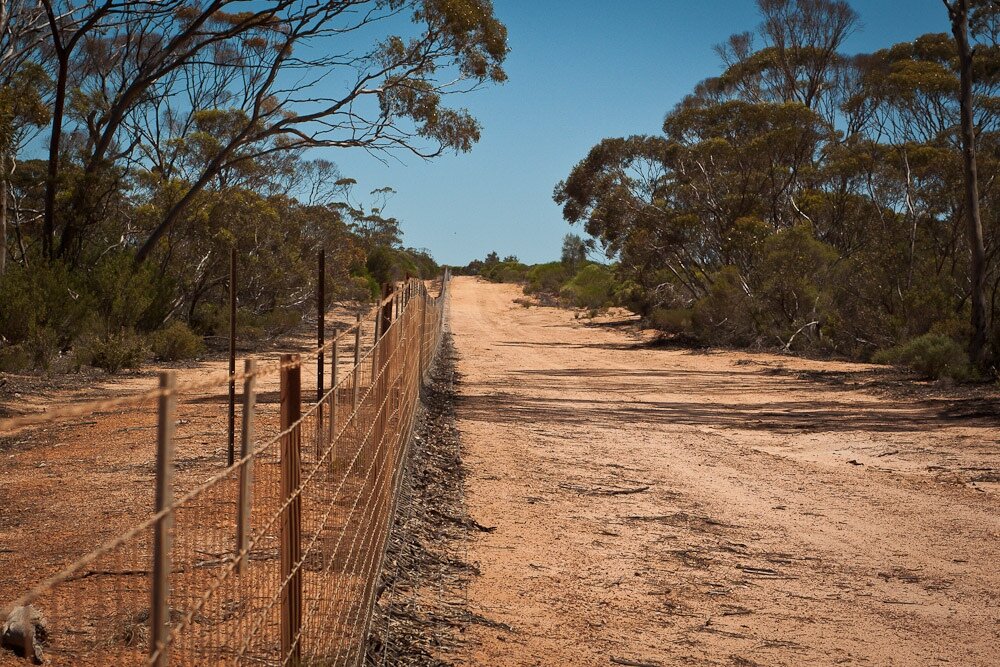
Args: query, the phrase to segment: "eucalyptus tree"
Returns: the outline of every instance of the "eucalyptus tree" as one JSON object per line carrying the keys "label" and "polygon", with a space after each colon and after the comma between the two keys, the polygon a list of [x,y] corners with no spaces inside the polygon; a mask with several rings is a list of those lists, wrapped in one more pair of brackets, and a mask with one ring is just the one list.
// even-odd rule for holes
{"label": "eucalyptus tree", "polygon": [[[427,159],[447,150],[467,151],[479,137],[479,125],[468,112],[445,105],[446,96],[505,79],[506,33],[487,0],[347,0],[320,3],[302,0],[249,3],[242,0],[190,1],[42,0],[47,12],[54,90],[43,237],[44,255],[73,260],[79,255],[89,231],[104,221],[106,200],[128,190],[135,177],[160,181],[175,194],[156,223],[125,235],[138,263],[144,262],[197,197],[226,173],[313,147],[354,148],[376,152],[402,150]],[[63,139],[68,126],[73,139],[68,146]]]}
{"label": "eucalyptus tree", "polygon": [[[45,81],[37,66],[29,62],[39,43],[44,23],[44,14],[37,2],[26,0],[0,0],[0,276],[5,273],[8,250],[8,221],[11,207],[10,178],[17,165],[17,153],[30,138],[34,129],[46,122],[47,114],[42,98]],[[26,261],[23,242],[20,242],[21,260]],[[20,240],[20,223],[15,222],[17,234]],[[15,211],[15,220],[19,220],[19,212]]]}
{"label": "eucalyptus tree", "polygon": [[987,332],[987,319],[985,297],[986,259],[980,206],[976,150],[976,130],[974,114],[973,81],[974,48],[970,42],[970,0],[942,0],[948,12],[957,53],[960,85],[959,95],[962,158],[964,174],[966,217],[968,224],[968,240],[970,252],[970,280],[972,333],[969,344],[970,356],[975,364],[981,364],[984,356]]}

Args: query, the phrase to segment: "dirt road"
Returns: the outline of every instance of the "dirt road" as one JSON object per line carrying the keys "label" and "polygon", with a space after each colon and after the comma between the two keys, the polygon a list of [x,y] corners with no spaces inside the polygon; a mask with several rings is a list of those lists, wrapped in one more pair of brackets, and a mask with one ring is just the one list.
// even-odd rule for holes
{"label": "dirt road", "polygon": [[496,624],[472,626],[466,663],[479,665],[1000,665],[1000,433],[990,402],[958,402],[923,396],[895,397],[866,366],[756,354],[652,349],[618,328],[589,325],[569,311],[516,305],[519,289],[460,277],[453,283],[451,321],[462,379],[457,413],[469,472],[468,503],[472,517],[497,529],[474,540],[467,557],[482,569],[468,591],[472,610]]}

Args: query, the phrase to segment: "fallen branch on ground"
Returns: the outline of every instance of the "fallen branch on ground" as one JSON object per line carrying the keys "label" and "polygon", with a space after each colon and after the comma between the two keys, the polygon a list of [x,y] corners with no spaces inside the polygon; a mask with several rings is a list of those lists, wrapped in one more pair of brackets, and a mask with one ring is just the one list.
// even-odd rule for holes
{"label": "fallen branch on ground", "polygon": [[632,660],[610,656],[610,662],[617,665],[622,665],[628,667],[661,667],[662,663],[645,660]]}

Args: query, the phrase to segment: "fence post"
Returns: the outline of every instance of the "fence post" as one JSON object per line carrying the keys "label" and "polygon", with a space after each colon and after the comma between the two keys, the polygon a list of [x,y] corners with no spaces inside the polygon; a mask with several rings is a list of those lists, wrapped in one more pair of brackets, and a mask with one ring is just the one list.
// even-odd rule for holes
{"label": "fence post", "polygon": [[372,365],[371,378],[372,384],[374,384],[378,375],[379,360],[378,359],[380,348],[379,342],[384,332],[382,317],[378,312],[375,319],[375,327],[373,347],[371,351],[371,361]]}
{"label": "fence post", "polygon": [[354,359],[353,386],[353,409],[357,410],[360,394],[360,369],[361,347],[361,333],[362,317],[359,312],[357,316],[355,340]]}
{"label": "fence post", "polygon": [[230,320],[229,343],[229,376],[228,433],[227,465],[232,466],[234,462],[235,448],[235,382],[236,336],[236,267],[237,257],[235,245],[230,252],[229,282]]}
{"label": "fence post", "polygon": [[[392,323],[392,301],[382,306],[382,333],[384,334]],[[396,284],[390,282],[382,286],[382,298],[384,299],[392,295],[394,299],[399,296],[399,292],[396,288]]]}
{"label": "fence post", "polygon": [[316,436],[316,453],[317,461],[321,456],[325,446],[322,438],[324,415],[322,400],[324,393],[324,366],[325,360],[323,347],[325,343],[325,251],[321,249],[318,254],[317,303],[317,344],[318,350],[317,359]]}
{"label": "fence post", "polygon": [[284,583],[281,599],[281,634],[282,664],[299,665],[301,657],[301,640],[300,636],[302,607],[301,544],[301,495],[300,491],[301,475],[301,426],[291,427],[300,419],[301,403],[301,364],[299,355],[283,354],[281,358],[280,393],[280,428],[282,432],[292,429],[281,438],[281,496],[285,506],[282,512],[280,528],[280,550],[281,579]]}
{"label": "fence post", "polygon": [[246,570],[250,530],[249,526],[251,507],[251,497],[253,478],[253,460],[251,456],[254,436],[253,423],[256,401],[255,388],[256,360],[246,358],[243,385],[242,424],[240,458],[243,462],[240,468],[237,528],[237,573],[243,575]]}
{"label": "fence post", "polygon": [[[328,423],[328,431],[327,440],[332,443],[336,433],[337,401],[338,361],[339,351],[338,328],[335,324],[332,331],[331,361],[330,368],[331,391],[330,412]],[[333,457],[331,453],[331,464]]]}
{"label": "fence post", "polygon": [[418,341],[419,353],[419,372],[420,382],[422,385],[425,377],[425,366],[428,362],[425,349],[427,298],[425,294],[418,292],[418,302],[420,313],[420,320]]}
{"label": "fence post", "polygon": [[[168,604],[171,542],[171,532],[173,517],[172,511],[158,519],[154,527],[150,644],[151,663],[157,667],[164,667],[168,664],[167,645],[169,614]],[[155,512],[158,513],[172,505],[173,445],[176,405],[176,374],[170,370],[159,374],[159,387],[161,391],[158,408]]]}

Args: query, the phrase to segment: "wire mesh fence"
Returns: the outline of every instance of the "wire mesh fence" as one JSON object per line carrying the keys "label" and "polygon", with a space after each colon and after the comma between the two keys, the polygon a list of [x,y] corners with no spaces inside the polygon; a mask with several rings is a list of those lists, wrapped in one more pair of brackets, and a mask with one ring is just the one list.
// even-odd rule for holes
{"label": "wire mesh fence", "polygon": [[[157,445],[153,513],[1,609],[31,608],[45,615],[34,636],[50,664],[85,665],[351,665],[361,663],[380,570],[420,391],[441,337],[448,275],[435,298],[421,281],[408,281],[386,296],[375,310],[374,336],[369,346],[363,319],[306,355],[285,355],[271,368],[249,361],[238,379],[243,385],[241,448],[234,464],[193,485],[185,482],[183,460],[176,457],[179,388],[172,372],[161,374],[157,396]],[[329,358],[331,385],[313,402],[303,397],[302,370],[308,358]],[[261,382],[272,372],[279,374],[278,410],[259,405]]]}

